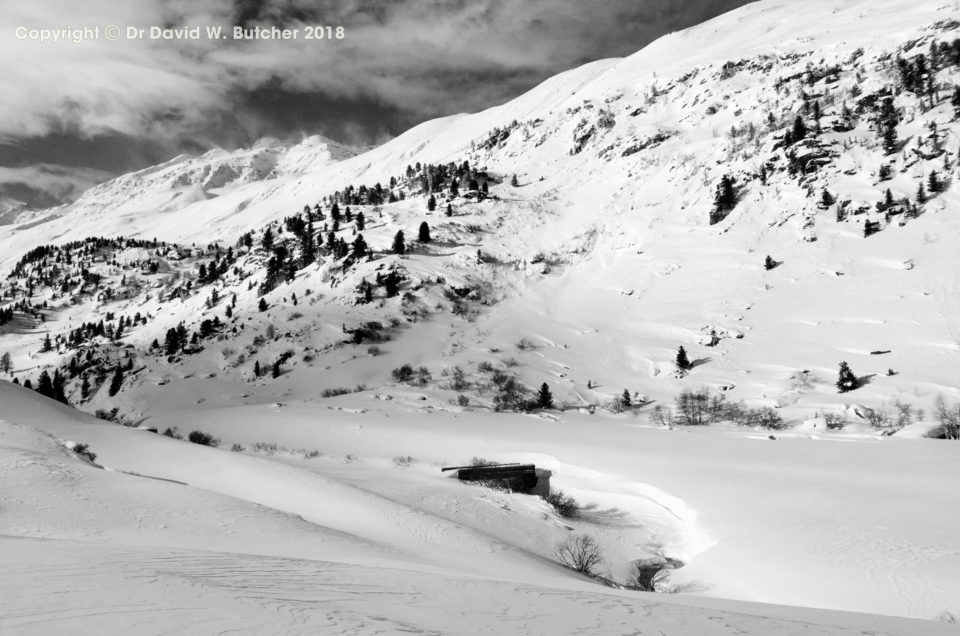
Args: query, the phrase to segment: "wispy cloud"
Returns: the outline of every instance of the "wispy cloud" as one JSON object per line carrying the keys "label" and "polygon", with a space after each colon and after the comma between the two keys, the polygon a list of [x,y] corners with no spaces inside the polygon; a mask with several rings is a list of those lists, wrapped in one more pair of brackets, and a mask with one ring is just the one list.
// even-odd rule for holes
{"label": "wispy cloud", "polygon": [[[90,138],[105,134],[164,140],[168,144],[243,143],[256,134],[289,133],[292,125],[370,141],[432,116],[483,107],[504,100],[556,72],[591,59],[632,53],[659,35],[746,3],[742,0],[611,0],[588,4],[578,0],[154,0],[120,3],[111,0],[37,0],[5,3],[0,48],[6,69],[0,78],[0,138],[13,139],[59,134]],[[14,28],[102,27],[113,24],[125,28],[235,26],[299,29],[299,39],[288,41],[209,40],[204,32],[198,41],[140,40],[99,41],[43,43],[15,39]],[[343,40],[305,40],[305,27],[344,26]]]}

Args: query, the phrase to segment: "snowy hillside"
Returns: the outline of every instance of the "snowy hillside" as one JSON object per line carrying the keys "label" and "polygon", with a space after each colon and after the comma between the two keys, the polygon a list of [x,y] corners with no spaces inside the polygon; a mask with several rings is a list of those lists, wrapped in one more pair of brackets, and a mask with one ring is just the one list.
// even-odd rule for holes
{"label": "snowy hillside", "polygon": [[[0,383],[4,483],[35,483],[15,467],[43,465],[36,487],[71,507],[72,526],[20,507],[3,535],[53,539],[78,572],[91,562],[65,542],[115,538],[73,493],[92,493],[100,510],[125,509],[133,491],[150,490],[140,516],[115,530],[123,547],[100,545],[105,586],[128,579],[124,549],[154,565],[171,558],[205,594],[255,613],[280,602],[233,594],[255,583],[258,558],[283,559],[305,577],[318,561],[340,563],[330,591],[312,587],[305,604],[343,593],[336,581],[364,589],[415,580],[417,612],[392,599],[389,629],[458,631],[432,595],[466,586],[499,615],[490,632],[574,630],[584,603],[597,613],[580,630],[627,632],[638,603],[664,633],[812,633],[946,633],[943,626],[734,603],[728,599],[922,618],[960,611],[960,505],[955,442],[929,437],[958,437],[960,197],[960,2],[821,0],[810,3],[758,2],[657,42],[628,58],[595,62],[552,78],[523,96],[488,111],[430,121],[361,154],[316,136],[290,148],[268,139],[248,150],[182,158],[99,185],[69,206],[21,215],[1,229],[0,344],[0,373],[104,420],[96,422],[10,384]],[[438,471],[476,458],[535,463],[582,506],[573,521],[539,498],[460,484]],[[663,587],[692,594],[651,596],[603,587],[558,566],[552,549],[573,531],[595,537],[606,557],[598,580],[629,586],[636,560],[667,556],[682,564]],[[174,482],[101,473],[45,436],[89,444],[105,467]],[[372,632],[370,606],[341,599],[345,628]],[[13,563],[24,578],[40,550],[30,542]],[[541,612],[555,615],[556,623],[533,624],[516,590]],[[218,573],[224,553],[245,555],[227,582]],[[220,439],[216,450],[176,439],[193,431]],[[286,619],[317,616],[300,605],[282,610]],[[169,514],[181,521],[171,532],[150,520]],[[15,627],[36,628],[37,603]],[[174,488],[190,487],[201,499],[182,502]]]}

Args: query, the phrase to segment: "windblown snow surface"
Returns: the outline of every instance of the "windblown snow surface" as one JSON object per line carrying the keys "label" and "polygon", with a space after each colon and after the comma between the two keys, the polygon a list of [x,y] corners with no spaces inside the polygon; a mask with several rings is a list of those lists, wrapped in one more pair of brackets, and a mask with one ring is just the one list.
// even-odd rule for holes
{"label": "windblown snow surface", "polygon": [[[562,74],[502,107],[428,122],[362,155],[316,137],[290,148],[268,141],[246,151],[183,158],[102,184],[68,206],[31,214],[0,227],[0,267],[5,274],[30,248],[92,236],[133,236],[185,243],[234,245],[240,234],[297,212],[349,184],[386,183],[412,163],[469,161],[503,178],[485,202],[454,200],[456,215],[428,214],[421,194],[369,210],[364,235],[377,256],[344,272],[324,258],[265,296],[269,311],[257,311],[258,293],[241,278],[218,281],[221,299],[237,294],[233,337],[207,342],[202,353],[173,360],[147,350],[169,328],[223,312],[203,305],[207,292],[165,301],[148,278],[131,297],[70,302],[52,290],[36,290],[50,308],[43,324],[15,322],[0,329],[0,351],[9,351],[21,381],[67,361],[73,351],[39,351],[44,334],[63,334],[108,312],[150,314],[151,323],[129,329],[116,349],[137,361],[118,395],[99,389],[86,401],[72,383],[67,395],[86,412],[116,408],[126,424],[210,433],[222,442],[214,449],[97,419],[0,380],[0,632],[15,634],[435,633],[558,634],[949,634],[957,628],[931,620],[943,611],[960,613],[960,445],[926,438],[936,395],[960,402],[957,161],[960,142],[949,99],[929,109],[908,94],[897,95],[903,148],[887,158],[866,121],[845,132],[829,125],[844,104],[894,83],[885,59],[960,36],[960,3],[929,0],[759,1],[687,31],[670,35],[628,58],[595,62]],[[823,100],[826,168],[800,180],[772,168],[766,187],[757,186],[758,167],[780,151],[768,115],[787,127],[803,101],[796,83],[777,89],[776,80],[837,64],[841,70],[806,86]],[[667,428],[651,421],[651,406],[615,413],[603,407],[624,390],[668,406],[681,390],[701,388],[780,413],[791,427],[774,433],[726,424]],[[551,484],[586,506],[580,519],[562,519],[542,499],[461,483],[439,469],[474,459],[534,463],[553,472]],[[573,532],[591,535],[603,550],[602,576],[626,583],[634,560],[661,554],[686,563],[670,577],[677,594],[651,594],[604,586],[557,564],[553,546]],[[562,409],[529,414],[493,412],[483,363],[514,372],[532,389],[547,381]],[[909,198],[933,168],[950,184],[909,221],[887,220],[872,207],[887,187]],[[385,264],[401,264],[409,277],[402,297],[355,305],[355,289]],[[873,429],[863,416],[898,401],[927,413],[892,436]],[[737,208],[719,224],[707,223],[716,182],[729,172],[744,186]],[[369,320],[397,325],[377,352],[344,341],[344,329]],[[400,257],[387,250],[398,228],[412,238],[427,219],[435,240]],[[483,299],[454,314],[442,285],[481,289]],[[420,387],[392,381],[392,368],[427,366],[434,380]],[[833,386],[841,359],[866,381],[864,387],[843,395]],[[278,378],[252,378],[252,362],[273,360],[292,350]],[[917,158],[929,141],[929,121],[937,122],[947,157]],[[673,356],[682,343],[696,364],[688,374],[677,374]],[[816,205],[821,188],[828,188],[851,215]],[[449,377],[460,366],[470,389],[451,390]],[[864,239],[862,219],[882,221],[882,231]],[[848,420],[844,430],[827,430],[824,413]],[[113,286],[126,273],[105,264],[102,275]],[[960,83],[956,68],[940,71],[944,84]],[[893,167],[889,182],[876,179],[881,161]],[[321,394],[341,386],[361,390],[332,398]],[[257,254],[243,254],[240,266],[253,270]],[[73,450],[86,443],[95,461]],[[767,253],[782,264],[767,272]]]}

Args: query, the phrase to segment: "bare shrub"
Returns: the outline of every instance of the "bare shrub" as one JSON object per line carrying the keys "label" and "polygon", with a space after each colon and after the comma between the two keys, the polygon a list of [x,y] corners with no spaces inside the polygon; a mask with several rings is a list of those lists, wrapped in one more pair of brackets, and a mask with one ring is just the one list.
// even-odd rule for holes
{"label": "bare shrub", "polygon": [[457,397],[457,404],[462,407],[467,407],[470,403],[469,397],[463,394],[459,394]]}
{"label": "bare shrub", "polygon": [[567,495],[561,490],[551,491],[548,495],[542,498],[551,505],[560,517],[571,519],[575,519],[580,517],[581,507],[572,496]]}
{"label": "bare shrub", "polygon": [[477,365],[478,371],[482,372],[487,373],[493,372],[495,369],[491,362],[486,361],[482,361]]}
{"label": "bare shrub", "polygon": [[742,402],[728,405],[726,409],[726,418],[740,426],[760,428],[771,430],[781,430],[787,428],[787,425],[777,411],[771,407],[751,408],[746,407]]}
{"label": "bare shrub", "polygon": [[455,366],[451,375],[450,389],[456,391],[462,391],[469,388],[470,384],[466,379],[464,370],[459,366]]}
{"label": "bare shrub", "polygon": [[395,467],[400,468],[408,468],[416,461],[412,456],[406,455],[408,456],[398,456],[393,458],[393,463]]}
{"label": "bare shrub", "polygon": [[675,423],[675,419],[671,410],[662,405],[656,405],[651,414],[651,421],[656,425],[667,428],[672,428]]}
{"label": "bare shrub", "polygon": [[84,443],[75,443],[72,449],[75,453],[88,459],[89,461],[94,462],[97,456],[94,452],[90,451],[88,444]]}
{"label": "bare shrub", "polygon": [[324,454],[317,449],[312,450],[308,450],[304,449],[302,453],[304,459],[315,459],[320,457]]}
{"label": "bare shrub", "polygon": [[198,430],[193,430],[188,436],[188,441],[196,444],[213,447],[219,446],[220,440],[211,435]]}
{"label": "bare shrub", "polygon": [[373,345],[367,348],[367,354],[372,357],[376,357],[382,355],[382,350],[377,345]]}
{"label": "bare shrub", "polygon": [[321,397],[325,398],[329,398],[347,394],[353,392],[351,388],[345,387],[337,387],[333,388],[323,389],[321,392]]}
{"label": "bare shrub", "polygon": [[944,611],[936,616],[936,620],[942,623],[960,625],[960,613],[955,613],[947,611]]}
{"label": "bare shrub", "polygon": [[566,566],[576,571],[591,577],[596,575],[596,570],[604,560],[601,549],[593,537],[585,534],[571,534],[554,546],[554,554],[559,561]]}
{"label": "bare shrub", "polygon": [[180,435],[178,431],[178,427],[167,427],[162,433],[162,435],[175,439],[180,440],[184,438]]}
{"label": "bare shrub", "polygon": [[536,345],[532,341],[527,338],[521,338],[516,344],[517,349],[524,352],[531,351],[536,349]]}
{"label": "bare shrub", "polygon": [[934,413],[939,423],[938,434],[933,436],[955,440],[960,439],[960,404],[949,405],[942,394],[937,396],[934,406]]}
{"label": "bare shrub", "polygon": [[847,422],[844,415],[833,413],[825,413],[823,416],[826,426],[828,430],[841,430],[846,426]]}

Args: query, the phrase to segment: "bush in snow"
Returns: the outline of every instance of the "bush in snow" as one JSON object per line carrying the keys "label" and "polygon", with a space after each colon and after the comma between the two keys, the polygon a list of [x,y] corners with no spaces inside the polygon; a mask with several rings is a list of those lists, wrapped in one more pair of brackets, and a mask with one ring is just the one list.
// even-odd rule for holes
{"label": "bush in snow", "polygon": [[934,405],[934,410],[939,426],[929,433],[928,436],[944,439],[949,439],[956,440],[960,439],[960,404],[948,405],[946,401],[942,395],[938,395]]}
{"label": "bush in snow", "polygon": [[193,430],[188,436],[188,440],[192,443],[213,447],[219,446],[220,442],[219,438],[215,438],[211,435],[198,430]]}
{"label": "bush in snow", "polygon": [[596,570],[604,560],[600,547],[591,536],[584,534],[571,534],[554,546],[554,554],[562,564],[588,576],[596,576]]}
{"label": "bush in snow", "polygon": [[84,443],[77,443],[73,445],[72,450],[79,455],[84,457],[88,459],[89,461],[94,462],[97,456],[96,454],[89,450],[88,444]]}
{"label": "bush in snow", "polygon": [[393,463],[395,467],[400,468],[407,468],[411,466],[415,461],[414,457],[407,455],[409,456],[398,456],[393,458]]}
{"label": "bush in snow", "polygon": [[574,519],[579,518],[581,511],[581,507],[572,496],[567,495],[561,490],[551,491],[548,495],[542,498],[551,505],[559,516],[565,518]]}

